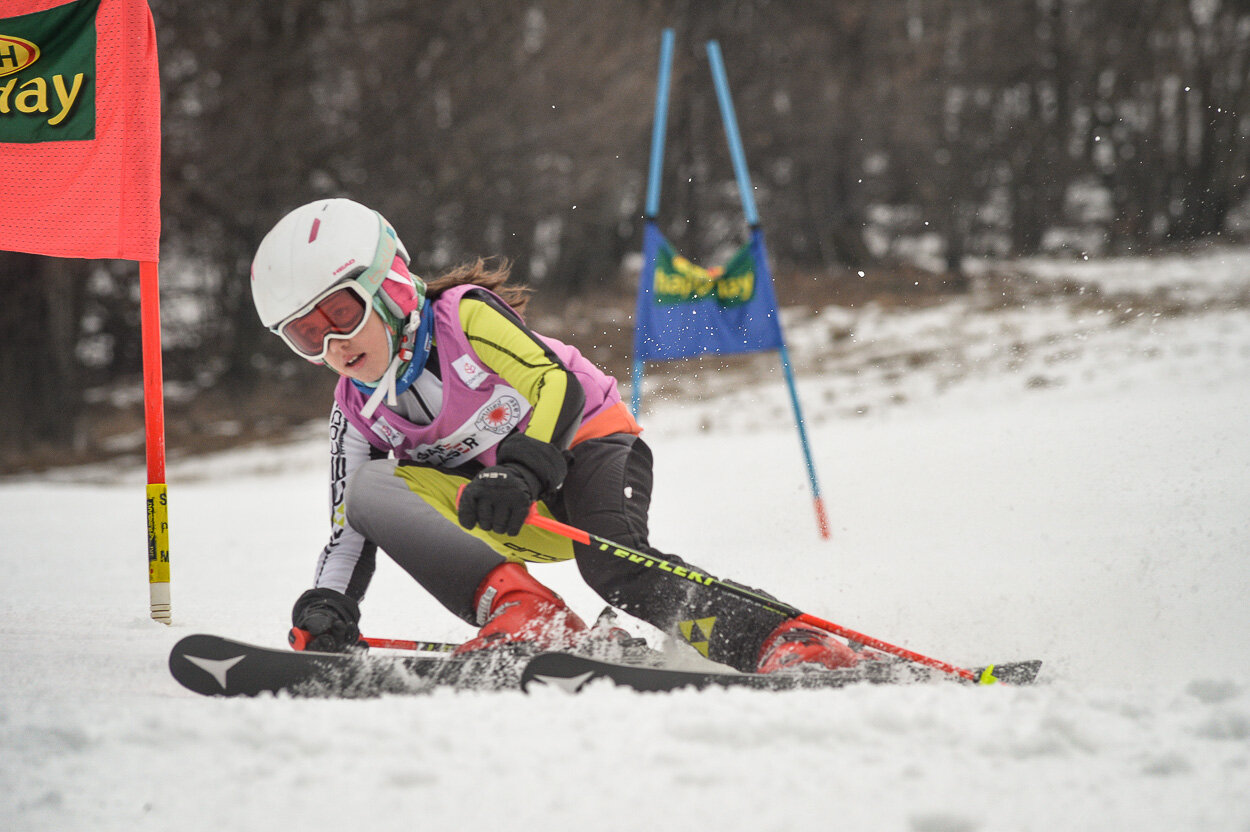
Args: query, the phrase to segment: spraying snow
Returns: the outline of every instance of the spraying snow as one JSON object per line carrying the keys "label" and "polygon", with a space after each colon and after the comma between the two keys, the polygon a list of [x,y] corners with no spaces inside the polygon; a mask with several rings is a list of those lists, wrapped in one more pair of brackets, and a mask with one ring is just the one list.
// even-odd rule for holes
{"label": "spraying snow", "polygon": [[[1250,405],[1250,253],[1222,250],[1184,259],[1025,264],[1035,282],[1069,281],[1072,291],[996,308],[985,294],[921,310],[787,310],[787,326],[835,539],[818,539],[783,383],[725,374],[711,398],[657,403],[642,419],[658,461],[652,542],[721,575],[762,587],[818,615],[955,664],[1045,658],[1042,680],[1033,688],[932,685],[773,694],[740,690],[643,696],[604,686],[579,694],[451,694],[363,701],[209,700],[186,692],[167,675],[166,654],[177,638],[199,630],[279,646],[326,534],[323,428],[314,425],[295,443],[176,463],[170,473],[174,626],[148,621],[141,471],[92,468],[0,484],[7,528],[0,613],[0,828],[19,830],[206,830],[298,827],[403,830],[505,825],[518,829],[794,829],[809,825],[942,832],[967,830],[1250,829]],[[363,627],[370,635],[458,640],[471,634],[383,559],[364,609]],[[586,618],[602,607],[567,564],[537,569]]]}

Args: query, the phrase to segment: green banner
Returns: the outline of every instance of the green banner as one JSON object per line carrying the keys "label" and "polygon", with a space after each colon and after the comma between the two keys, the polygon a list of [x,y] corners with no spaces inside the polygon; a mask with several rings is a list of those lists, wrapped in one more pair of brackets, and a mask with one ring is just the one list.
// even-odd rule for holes
{"label": "green banner", "polygon": [[739,306],[748,302],[755,296],[756,278],[754,257],[749,244],[739,249],[724,267],[704,269],[678,254],[666,240],[657,251],[653,291],[656,302],[663,305],[681,304],[713,297],[721,307]]}
{"label": "green banner", "polygon": [[96,128],[96,16],[101,0],[78,0],[46,11],[16,17],[0,18],[0,143],[30,143],[94,139]]}

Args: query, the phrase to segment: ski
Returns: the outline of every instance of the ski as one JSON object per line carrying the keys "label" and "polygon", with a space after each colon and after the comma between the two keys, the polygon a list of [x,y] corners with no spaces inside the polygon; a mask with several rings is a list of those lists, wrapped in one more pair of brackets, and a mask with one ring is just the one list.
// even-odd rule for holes
{"label": "ski", "polygon": [[[640,692],[664,692],[687,688],[697,689],[742,687],[764,690],[794,690],[836,688],[858,683],[891,684],[934,681],[951,677],[918,664],[898,661],[865,661],[852,668],[811,672],[760,674],[725,671],[695,671],[656,667],[617,664],[566,653],[543,653],[530,660],[522,673],[521,686],[526,692],[537,686],[553,687],[570,692],[580,692],[593,682],[606,679],[616,685]],[[1041,661],[1026,661],[987,666],[976,671],[980,683],[1032,684],[1040,671]]]}
{"label": "ski", "polygon": [[[169,672],[182,686],[200,695],[229,697],[285,694],[295,697],[363,698],[387,694],[416,695],[439,689],[468,690],[527,690],[543,685],[577,693],[599,678],[641,692],[738,687],[771,690],[836,688],[855,683],[893,684],[951,679],[949,675],[915,663],[893,660],[862,661],[857,667],[838,670],[763,675],[730,671],[690,671],[658,666],[659,653],[637,644],[598,653],[599,657],[566,653],[533,653],[523,649],[498,648],[466,655],[374,655],[367,653],[328,653],[268,648],[214,635],[196,634],[176,642],[169,656]],[[992,665],[975,671],[979,683],[1032,684],[1042,664],[1039,660]],[[620,658],[631,663],[604,660]]]}
{"label": "ski", "polygon": [[257,696],[263,694],[285,694],[298,697],[372,697],[384,694],[418,694],[441,687],[482,690],[517,688],[526,656],[503,650],[462,657],[424,654],[408,655],[371,655],[367,653],[329,653],[268,648],[213,635],[196,634],[185,637],[175,644],[169,656],[169,669],[175,680],[191,691],[208,696]]}

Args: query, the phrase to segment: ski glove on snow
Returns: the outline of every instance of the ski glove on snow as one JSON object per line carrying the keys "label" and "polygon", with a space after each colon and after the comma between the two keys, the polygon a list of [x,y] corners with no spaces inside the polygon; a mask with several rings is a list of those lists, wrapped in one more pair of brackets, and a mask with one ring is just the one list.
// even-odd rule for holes
{"label": "ski glove on snow", "polygon": [[565,452],[549,443],[534,439],[522,433],[514,433],[499,444],[496,456],[497,464],[478,473],[462,491],[458,509],[458,518],[461,525],[471,531],[476,525],[486,531],[513,536],[520,531],[533,503],[553,493],[563,481],[568,468]]}
{"label": "ski glove on snow", "polygon": [[[308,639],[302,649],[326,652],[346,652],[363,644],[358,626],[360,615],[358,603],[346,595],[328,588],[319,588],[305,591],[297,601],[292,612],[293,626],[308,633]],[[293,637],[292,645],[297,646]]]}

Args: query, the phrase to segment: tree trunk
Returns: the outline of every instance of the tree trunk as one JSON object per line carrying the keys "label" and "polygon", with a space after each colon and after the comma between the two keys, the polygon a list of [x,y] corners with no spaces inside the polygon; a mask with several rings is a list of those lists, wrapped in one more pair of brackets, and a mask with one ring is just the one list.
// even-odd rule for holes
{"label": "tree trunk", "polygon": [[88,267],[87,262],[13,253],[0,253],[0,290],[6,298],[0,318],[0,326],[5,334],[4,349],[0,354],[0,384],[6,392],[0,399],[0,420],[5,426],[0,454],[6,461],[28,453],[33,445],[81,449],[86,440],[80,429],[82,404],[80,367],[76,354]]}

